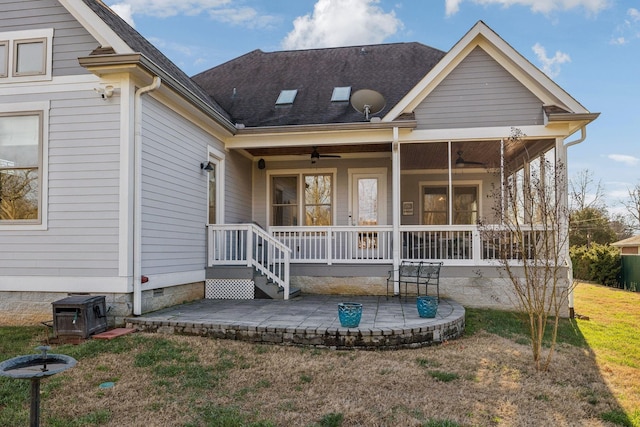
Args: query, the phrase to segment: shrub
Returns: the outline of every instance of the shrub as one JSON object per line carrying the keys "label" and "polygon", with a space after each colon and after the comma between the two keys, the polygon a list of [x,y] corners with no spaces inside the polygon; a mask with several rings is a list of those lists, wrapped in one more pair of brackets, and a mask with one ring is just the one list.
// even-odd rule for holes
{"label": "shrub", "polygon": [[578,279],[590,281],[609,286],[617,286],[617,282],[621,267],[621,261],[619,251],[611,246],[593,243],[588,250],[585,246],[575,247],[570,248],[570,254],[573,267],[574,278]]}

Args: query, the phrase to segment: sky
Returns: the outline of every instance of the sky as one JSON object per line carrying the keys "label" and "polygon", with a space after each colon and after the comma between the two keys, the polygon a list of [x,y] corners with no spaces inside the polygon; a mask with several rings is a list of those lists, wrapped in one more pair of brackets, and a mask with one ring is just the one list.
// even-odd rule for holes
{"label": "sky", "polygon": [[[591,112],[601,113],[600,117],[587,127],[587,140],[569,148],[569,177],[575,181],[580,173],[591,172],[593,180],[592,191],[599,182],[604,189],[606,205],[611,213],[626,213],[620,202],[628,197],[628,190],[640,182],[640,17],[640,0],[590,0],[114,0],[104,1],[190,76],[257,49],[267,52],[285,50],[401,42],[418,42],[445,51],[450,50],[479,19],[483,21],[521,54],[544,72]],[[568,140],[579,138],[579,132]]]}

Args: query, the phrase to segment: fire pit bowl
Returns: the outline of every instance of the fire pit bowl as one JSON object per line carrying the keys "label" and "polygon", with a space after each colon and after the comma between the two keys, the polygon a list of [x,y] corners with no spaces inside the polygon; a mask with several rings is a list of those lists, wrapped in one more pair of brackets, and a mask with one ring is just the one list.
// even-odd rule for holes
{"label": "fire pit bowl", "polygon": [[0,376],[3,376],[18,379],[31,379],[31,400],[30,427],[38,427],[40,415],[40,381],[43,377],[47,377],[61,372],[76,365],[76,360],[69,356],[58,354],[46,354],[51,348],[47,346],[40,346],[36,348],[41,351],[41,354],[35,354],[19,356],[0,363]]}

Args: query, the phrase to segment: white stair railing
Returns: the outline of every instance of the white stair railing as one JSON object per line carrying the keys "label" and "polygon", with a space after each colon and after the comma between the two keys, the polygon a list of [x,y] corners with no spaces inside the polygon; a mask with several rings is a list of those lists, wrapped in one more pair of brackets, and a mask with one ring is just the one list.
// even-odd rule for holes
{"label": "white stair railing", "polygon": [[290,277],[290,266],[291,250],[259,227],[253,224],[226,224],[224,225],[208,225],[208,265],[246,265],[254,268],[284,290],[284,299],[289,299]]}

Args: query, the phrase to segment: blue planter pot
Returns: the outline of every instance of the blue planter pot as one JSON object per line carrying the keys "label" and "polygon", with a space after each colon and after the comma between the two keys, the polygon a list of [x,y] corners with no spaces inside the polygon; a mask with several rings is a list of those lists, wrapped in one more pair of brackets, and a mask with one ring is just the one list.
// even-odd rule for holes
{"label": "blue planter pot", "polygon": [[362,311],[362,303],[344,302],[346,303],[338,303],[338,314],[341,326],[348,328],[353,328],[358,327],[361,319]]}
{"label": "blue planter pot", "polygon": [[417,296],[417,308],[420,318],[435,318],[437,312],[438,304],[438,298],[431,296]]}

